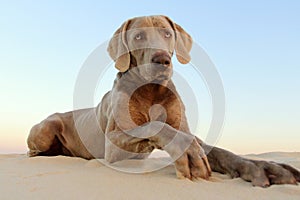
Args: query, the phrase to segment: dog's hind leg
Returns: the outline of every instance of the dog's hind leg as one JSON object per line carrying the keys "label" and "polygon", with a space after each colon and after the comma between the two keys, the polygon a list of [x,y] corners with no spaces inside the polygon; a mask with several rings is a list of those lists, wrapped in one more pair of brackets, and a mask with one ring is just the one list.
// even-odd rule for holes
{"label": "dog's hind leg", "polygon": [[49,117],[40,123],[36,125],[32,128],[28,137],[27,142],[29,150],[28,152],[28,156],[32,157],[33,156],[44,155],[51,156],[60,155],[64,155],[69,154],[68,150],[63,147],[57,136],[62,132],[63,126],[62,122],[58,119],[53,118]]}

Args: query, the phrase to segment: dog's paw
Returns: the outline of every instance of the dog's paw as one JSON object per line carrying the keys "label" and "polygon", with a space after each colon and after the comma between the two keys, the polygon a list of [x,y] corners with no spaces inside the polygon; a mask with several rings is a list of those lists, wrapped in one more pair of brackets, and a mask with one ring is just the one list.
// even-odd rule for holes
{"label": "dog's paw", "polygon": [[177,177],[181,179],[183,178],[187,178],[191,180],[196,180],[200,178],[207,179],[208,179],[211,174],[211,169],[204,151],[200,145],[194,140],[190,146],[184,153],[183,155],[178,158],[175,162],[176,171]]}
{"label": "dog's paw", "polygon": [[251,182],[253,186],[267,187],[273,184],[297,184],[297,181],[300,182],[300,172],[296,169],[288,165],[284,164],[279,164],[274,162],[262,161],[251,160],[243,159],[241,163],[235,167],[237,169],[230,174],[236,174],[232,177],[240,177],[247,181]]}
{"label": "dog's paw", "polygon": [[42,151],[36,150],[30,150],[27,152],[27,156],[30,157],[38,156],[41,152]]}

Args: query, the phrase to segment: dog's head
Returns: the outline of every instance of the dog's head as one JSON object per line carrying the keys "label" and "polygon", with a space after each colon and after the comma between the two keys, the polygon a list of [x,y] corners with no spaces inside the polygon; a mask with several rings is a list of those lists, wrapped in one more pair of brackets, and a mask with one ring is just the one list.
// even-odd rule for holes
{"label": "dog's head", "polygon": [[131,19],[122,24],[120,28],[115,32],[113,38],[109,41],[108,51],[111,57],[115,62],[115,67],[121,72],[126,72],[134,68],[140,76],[145,78],[149,77],[157,79],[170,79],[172,75],[172,64],[171,59],[175,50],[177,59],[180,63],[185,64],[190,61],[190,57],[189,53],[192,46],[192,38],[186,31],[167,17],[165,16],[148,16],[146,17],[139,17]]}

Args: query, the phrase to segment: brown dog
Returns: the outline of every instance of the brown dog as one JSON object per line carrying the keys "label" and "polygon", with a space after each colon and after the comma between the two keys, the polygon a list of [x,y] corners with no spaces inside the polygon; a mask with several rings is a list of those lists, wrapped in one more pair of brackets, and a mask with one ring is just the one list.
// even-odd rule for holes
{"label": "brown dog", "polygon": [[263,161],[255,161],[242,158],[223,149],[208,146],[199,139],[191,134],[186,119],[184,106],[171,79],[172,75],[172,65],[171,58],[175,50],[179,62],[186,65],[190,60],[189,52],[192,46],[192,38],[181,27],[165,16],[150,16],[130,19],[123,24],[115,33],[109,44],[108,50],[110,55],[115,62],[115,66],[119,71],[112,90],[105,95],[99,105],[95,108],[79,110],[66,113],[57,113],[50,116],[46,119],[33,127],[28,138],[29,156],[44,155],[62,155],[82,157],[87,159],[98,158],[104,158],[109,162],[133,158],[145,158],[155,149],[162,149],[168,152],[175,161],[176,172],[178,177],[195,178],[209,178],[211,170],[229,174],[233,177],[240,177],[247,181],[251,181],[253,185],[265,187],[271,184],[296,184],[300,179],[300,172],[290,166]]}

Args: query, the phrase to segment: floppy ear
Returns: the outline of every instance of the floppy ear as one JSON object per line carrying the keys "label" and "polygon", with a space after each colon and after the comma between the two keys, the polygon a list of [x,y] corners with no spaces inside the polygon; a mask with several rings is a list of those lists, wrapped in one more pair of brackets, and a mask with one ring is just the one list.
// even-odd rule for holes
{"label": "floppy ear", "polygon": [[176,40],[175,49],[177,58],[180,63],[185,64],[189,63],[191,59],[190,54],[189,54],[192,47],[192,42],[193,44],[192,38],[182,27],[175,23],[169,18],[165,16],[164,16],[169,22],[173,28],[175,32]]}
{"label": "floppy ear", "polygon": [[129,20],[124,23],[121,26],[114,34],[109,43],[107,50],[108,51],[110,56],[115,62],[115,66],[120,72],[124,72],[128,70],[130,65],[130,56],[128,48],[126,41],[126,31],[128,26],[130,22],[130,20]]}

